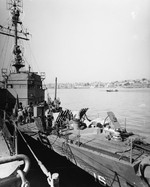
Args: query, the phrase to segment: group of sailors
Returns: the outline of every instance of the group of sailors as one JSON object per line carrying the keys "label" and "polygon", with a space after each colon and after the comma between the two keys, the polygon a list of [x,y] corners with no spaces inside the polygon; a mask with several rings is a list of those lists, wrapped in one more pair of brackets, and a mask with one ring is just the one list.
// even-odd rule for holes
{"label": "group of sailors", "polygon": [[[89,108],[84,108],[79,111],[75,111],[77,112],[75,113],[67,109],[62,109],[62,107],[60,107],[60,100],[58,99],[51,102],[48,102],[48,103],[45,101],[42,103],[41,104],[43,108],[44,112],[42,116],[40,116],[44,129],[44,130],[49,131],[50,131],[54,128],[59,129],[65,128],[71,126],[71,121],[73,124],[77,124],[78,128],[83,129],[87,127],[87,124],[85,123],[85,119],[89,121],[91,121],[87,118],[86,113],[88,109]],[[21,125],[34,122],[35,119],[33,109],[33,104],[34,103],[30,102],[29,106],[23,107],[21,102],[20,102],[18,107],[17,122]]]}
{"label": "group of sailors", "polygon": [[23,107],[21,102],[20,102],[18,107],[17,118],[18,123],[25,124],[25,123],[29,123],[33,121],[33,105],[31,101],[30,104],[28,106],[24,107]]}
{"label": "group of sailors", "polygon": [[[55,100],[47,103],[46,100],[38,105],[42,105],[44,109],[45,113],[43,123],[46,123],[46,126],[52,126],[52,122],[54,118],[53,115],[54,112],[59,112],[63,109],[60,106],[61,103],[59,98],[57,99],[53,99]],[[34,122],[34,119],[33,104],[31,101],[29,105],[25,106],[23,106],[21,102],[18,105],[16,117],[17,117],[17,122],[20,124],[24,124]]]}

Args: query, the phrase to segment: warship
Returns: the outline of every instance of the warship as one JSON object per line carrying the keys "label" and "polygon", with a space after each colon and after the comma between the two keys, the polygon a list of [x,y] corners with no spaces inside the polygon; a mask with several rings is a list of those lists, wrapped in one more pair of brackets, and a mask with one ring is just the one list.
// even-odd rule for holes
{"label": "warship", "polygon": [[[9,2],[9,9],[12,15],[12,28],[0,26],[0,33],[10,37],[14,37],[15,44],[13,50],[14,59],[13,63],[14,71],[7,73],[6,69],[2,69],[3,80],[0,91],[1,99],[0,109],[1,113],[1,143],[4,142],[10,155],[18,155],[17,150],[17,133],[19,133],[24,140],[22,133],[24,133],[40,142],[49,149],[68,159],[73,163],[93,176],[102,186],[121,187],[150,187],[150,144],[146,138],[132,132],[128,132],[124,126],[122,127],[113,112],[109,111],[106,118],[102,120],[99,119],[91,120],[86,115],[88,108],[84,108],[76,112],[60,107],[60,102],[55,95],[54,101],[49,100],[47,104],[45,102],[43,84],[44,74],[39,75],[37,72],[32,72],[30,67],[26,70],[20,70],[24,68],[24,56],[19,43],[19,39],[28,40],[29,33],[17,29],[22,23],[19,18],[19,16],[22,10],[22,1],[18,0],[14,0]],[[27,106],[32,107],[32,115],[29,114],[25,120],[21,118],[16,119],[14,115],[12,117],[11,113],[16,114],[22,106]],[[43,172],[47,176],[49,184],[52,182],[50,174],[40,161],[36,158]],[[24,168],[22,173],[26,173],[28,169]],[[20,180],[27,183],[27,182],[24,177]],[[17,172],[15,179],[16,178],[21,178]],[[29,159],[23,158],[24,163]],[[7,155],[0,155],[3,159]],[[8,129],[12,133],[8,134]],[[16,170],[15,167],[13,174]],[[14,125],[9,125],[10,123]]]}
{"label": "warship", "polygon": [[20,130],[24,133],[30,136],[40,142],[48,148],[52,150],[62,156],[65,157],[77,166],[81,168],[85,171],[92,175],[102,186],[125,187],[133,186],[136,187],[150,187],[150,142],[148,138],[132,132],[128,132],[125,124],[121,125],[118,121],[117,117],[111,111],[107,112],[107,117],[103,120],[99,118],[97,119],[91,120],[87,117],[86,112],[89,108],[84,108],[77,112],[71,111],[67,109],[62,109],[58,112],[51,112],[47,118],[47,124],[45,129],[42,123],[32,123],[29,128],[27,124],[20,126]]}
{"label": "warship", "polygon": [[[29,158],[24,154],[20,154],[18,144],[19,142],[19,134],[23,138],[22,134],[19,131],[18,126],[19,110],[24,110],[23,106],[28,106],[35,105],[38,107],[39,103],[43,103],[45,95],[45,88],[43,88],[43,81],[45,77],[44,73],[39,74],[36,72],[31,71],[31,67],[29,66],[27,71],[25,68],[25,59],[22,48],[21,41],[24,40],[28,41],[29,34],[23,27],[22,22],[20,18],[20,14],[23,13],[23,1],[19,0],[8,0],[7,3],[7,7],[10,12],[11,18],[11,22],[8,26],[4,26],[0,25],[0,35],[7,37],[13,38],[13,42],[14,44],[12,52],[13,54],[13,58],[10,62],[11,70],[2,67],[1,71],[2,79],[0,82],[0,146],[0,186],[14,187],[25,186],[27,187],[30,186],[30,182],[26,179],[26,175],[30,168],[30,162]],[[58,180],[54,180],[58,178],[58,173],[51,174],[37,157],[29,145],[27,145],[29,149],[43,173],[46,175],[48,184],[51,186],[55,186],[56,182],[58,185]],[[4,61],[0,64],[6,65]],[[10,47],[8,44],[4,46]],[[8,57],[11,54],[7,54]],[[1,56],[1,60],[5,60],[2,58]],[[39,108],[42,106],[40,104]]]}

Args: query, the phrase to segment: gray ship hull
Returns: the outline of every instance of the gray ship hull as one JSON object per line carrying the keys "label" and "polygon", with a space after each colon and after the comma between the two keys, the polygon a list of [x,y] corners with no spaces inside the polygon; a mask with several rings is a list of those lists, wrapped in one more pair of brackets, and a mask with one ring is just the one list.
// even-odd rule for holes
{"label": "gray ship hull", "polygon": [[51,147],[54,151],[63,156],[64,156],[76,165],[84,170],[90,174],[98,180],[103,186],[124,187],[131,186],[144,187],[148,185],[146,183],[142,181],[140,177],[136,175],[135,170],[133,165],[123,160],[118,160],[120,159],[105,154],[102,152],[93,151],[93,150],[82,147],[79,146],[74,144],[69,143],[65,143],[67,142],[61,138],[52,137],[48,136],[48,140],[50,141]]}

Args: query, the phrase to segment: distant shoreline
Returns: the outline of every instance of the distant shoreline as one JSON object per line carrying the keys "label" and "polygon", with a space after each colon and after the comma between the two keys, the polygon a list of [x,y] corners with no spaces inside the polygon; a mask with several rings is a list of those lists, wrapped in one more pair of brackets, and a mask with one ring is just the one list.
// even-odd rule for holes
{"label": "distant shoreline", "polygon": [[[112,89],[115,88],[113,89],[120,88],[150,88],[150,80],[148,79],[142,78],[144,79],[130,80],[118,81],[103,83],[105,82],[94,82],[88,83],[90,82],[84,83],[58,83],[57,88],[60,89],[83,89],[100,88]],[[51,89],[55,88],[55,84],[54,83],[50,83],[46,85],[47,88],[51,88]]]}

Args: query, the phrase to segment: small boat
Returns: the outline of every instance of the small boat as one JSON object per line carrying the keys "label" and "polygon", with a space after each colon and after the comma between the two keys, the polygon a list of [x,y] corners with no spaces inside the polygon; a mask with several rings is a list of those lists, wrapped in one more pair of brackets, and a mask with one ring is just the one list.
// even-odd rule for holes
{"label": "small boat", "polygon": [[[39,141],[48,148],[51,149],[60,155],[64,156],[68,159],[73,163],[84,170],[90,174],[100,182],[103,186],[122,187],[132,186],[143,187],[149,187],[150,183],[150,142],[148,142],[146,138],[132,132],[128,132],[125,128],[121,126],[113,112],[108,112],[106,119],[99,119],[91,120],[87,118],[86,112],[89,108],[84,108],[79,111],[78,114],[69,110],[63,110],[59,112],[53,114],[56,120],[49,130],[45,131],[41,123],[36,123],[36,134],[35,136],[32,134],[32,137]],[[21,131],[29,135],[35,132],[33,130],[29,131],[26,126],[21,126]],[[35,124],[32,124],[34,127],[35,129]]]}
{"label": "small boat", "polygon": [[105,91],[110,92],[118,92],[118,89],[108,89]]}

